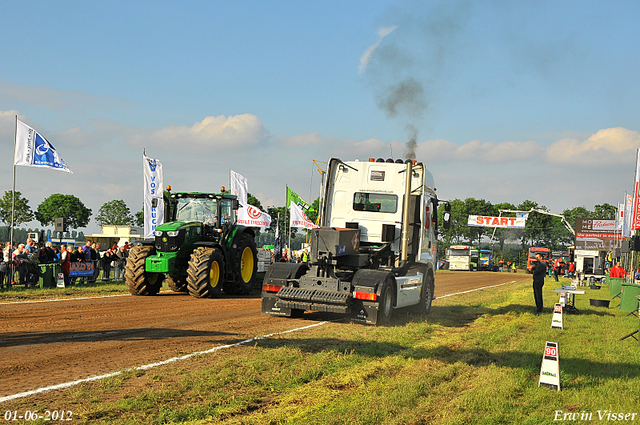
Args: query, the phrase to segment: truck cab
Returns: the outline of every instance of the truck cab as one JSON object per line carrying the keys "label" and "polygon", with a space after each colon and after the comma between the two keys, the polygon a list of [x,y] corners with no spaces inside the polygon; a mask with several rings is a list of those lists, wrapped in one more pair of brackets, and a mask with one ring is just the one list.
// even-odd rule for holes
{"label": "truck cab", "polygon": [[311,310],[350,314],[354,321],[372,324],[388,321],[394,309],[416,305],[424,314],[429,312],[433,297],[437,247],[437,198],[432,175],[421,162],[396,160],[344,161],[333,157],[329,162],[320,207],[320,229],[313,229],[311,236],[311,259],[307,271],[305,266],[274,264],[267,273],[263,286],[263,313],[288,316]]}

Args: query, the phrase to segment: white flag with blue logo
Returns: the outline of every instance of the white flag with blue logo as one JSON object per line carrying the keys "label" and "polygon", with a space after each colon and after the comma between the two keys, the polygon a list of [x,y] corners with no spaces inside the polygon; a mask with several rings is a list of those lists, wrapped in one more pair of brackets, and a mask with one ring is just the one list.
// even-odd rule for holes
{"label": "white flag with blue logo", "polygon": [[157,226],[164,222],[163,173],[162,165],[159,160],[147,157],[143,152],[144,182],[144,195],[143,199],[144,213],[144,238],[153,238]]}
{"label": "white flag with blue logo", "polygon": [[14,160],[14,165],[51,168],[72,173],[55,149],[51,143],[33,129],[19,120],[17,120],[16,127],[16,134]]}

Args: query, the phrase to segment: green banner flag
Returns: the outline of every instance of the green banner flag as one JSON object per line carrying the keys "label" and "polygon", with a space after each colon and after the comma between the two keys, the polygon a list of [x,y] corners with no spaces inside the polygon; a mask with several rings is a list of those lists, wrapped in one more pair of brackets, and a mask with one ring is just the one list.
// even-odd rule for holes
{"label": "green banner flag", "polygon": [[307,202],[305,201],[297,194],[289,188],[287,186],[286,208],[289,209],[291,202],[293,202],[304,210],[308,210],[311,205]]}

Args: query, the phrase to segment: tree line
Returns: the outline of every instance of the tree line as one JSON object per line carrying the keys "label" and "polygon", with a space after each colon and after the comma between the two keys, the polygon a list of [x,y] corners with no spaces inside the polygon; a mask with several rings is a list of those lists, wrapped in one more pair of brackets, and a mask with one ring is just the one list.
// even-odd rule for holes
{"label": "tree line", "polygon": [[[574,243],[574,236],[563,223],[561,218],[535,212],[530,213],[524,229],[495,229],[487,227],[476,227],[468,226],[468,215],[500,216],[500,210],[509,210],[528,211],[535,209],[551,212],[548,208],[534,201],[526,200],[517,205],[509,203],[500,203],[494,204],[483,199],[467,198],[463,200],[457,199],[450,201],[451,207],[451,227],[447,230],[440,228],[440,234],[439,255],[442,256],[451,245],[463,244],[479,246],[488,245],[488,238],[493,237],[493,243],[494,251],[505,252],[505,244],[516,243],[520,245],[520,251],[524,252],[531,246],[544,246],[553,251],[566,250]],[[560,213],[573,228],[577,218],[615,219],[617,212],[617,207],[606,203],[595,205],[593,212],[582,206],[566,209]],[[438,212],[440,223],[443,219],[444,208],[439,208]],[[502,217],[515,217],[515,213],[503,213]]]}
{"label": "tree line", "polygon": [[[468,226],[468,215],[500,216],[500,210],[511,210],[528,211],[535,209],[550,212],[548,208],[531,200],[526,200],[517,205],[509,203],[492,203],[484,199],[468,198],[451,200],[451,225],[449,229],[440,228],[439,254],[441,258],[451,245],[464,244],[479,246],[487,245],[488,238],[493,237],[494,251],[505,252],[505,244],[519,244],[522,252],[526,251],[529,246],[544,246],[552,250],[565,250],[574,243],[574,236],[564,225],[559,217],[533,212],[529,215],[524,229],[498,229]],[[53,225],[57,217],[66,217],[69,229],[86,228],[92,215],[92,210],[84,205],[80,199],[73,195],[53,194],[40,203],[35,211],[30,208],[28,200],[22,196],[21,192],[15,191],[14,227],[35,220],[43,226]],[[111,200],[101,206],[95,218],[99,225],[143,225],[143,210],[133,214],[123,200]],[[259,240],[268,240],[273,238],[278,224],[281,235],[288,235],[291,230],[292,237],[298,242],[305,234],[304,229],[288,228],[288,212],[285,206],[275,206],[263,207],[259,199],[249,193],[247,202],[272,216],[271,226],[258,234],[265,233]],[[566,209],[561,213],[573,227],[577,218],[614,219],[618,208],[607,203],[595,205],[594,210],[589,210],[583,206]],[[0,200],[0,220],[8,226],[11,222],[12,191],[8,190]],[[320,199],[316,198],[307,214],[310,220],[316,221]],[[439,222],[443,220],[444,208],[439,208]],[[515,217],[515,213],[502,213],[503,217]]]}

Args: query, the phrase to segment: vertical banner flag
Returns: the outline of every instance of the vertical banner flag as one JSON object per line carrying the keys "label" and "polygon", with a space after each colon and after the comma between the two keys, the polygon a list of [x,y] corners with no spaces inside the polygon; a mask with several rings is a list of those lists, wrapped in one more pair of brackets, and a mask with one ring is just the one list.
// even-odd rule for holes
{"label": "vertical banner flag", "polygon": [[230,169],[230,191],[232,195],[236,195],[239,201],[242,206],[247,205],[248,191],[248,183],[247,178],[236,172]]}
{"label": "vertical banner flag", "polygon": [[618,206],[617,216],[616,223],[616,230],[622,232],[624,220],[624,211],[625,203],[619,203]]}
{"label": "vertical banner flag", "polygon": [[275,232],[274,253],[274,261],[277,262],[281,259],[282,255],[282,238],[280,232],[279,225],[280,227],[279,220],[279,215],[278,215],[276,228]]}
{"label": "vertical banner flag", "polygon": [[295,227],[309,229],[319,228],[319,226],[315,225],[306,215],[300,206],[296,202],[291,202],[290,209],[290,227]]}
{"label": "vertical banner flag", "polygon": [[153,238],[157,226],[163,223],[164,218],[163,183],[163,173],[162,164],[157,159],[149,158],[143,152],[144,182],[144,238]]}
{"label": "vertical banner flag", "polygon": [[622,237],[625,238],[630,236],[630,231],[631,219],[632,213],[633,199],[632,195],[628,195],[625,191],[625,200],[624,219],[622,233]]}
{"label": "vertical banner flag", "polygon": [[64,171],[72,173],[55,149],[51,143],[29,126],[19,120],[16,120],[16,134],[14,158],[14,165],[51,168],[57,170]]}
{"label": "vertical banner flag", "polygon": [[640,195],[639,191],[640,181],[640,149],[638,149],[637,154],[635,176],[634,194],[633,205],[633,210],[631,222],[631,231],[640,230]]}

